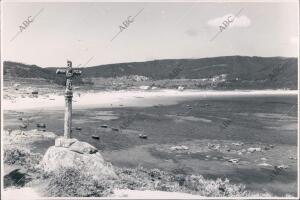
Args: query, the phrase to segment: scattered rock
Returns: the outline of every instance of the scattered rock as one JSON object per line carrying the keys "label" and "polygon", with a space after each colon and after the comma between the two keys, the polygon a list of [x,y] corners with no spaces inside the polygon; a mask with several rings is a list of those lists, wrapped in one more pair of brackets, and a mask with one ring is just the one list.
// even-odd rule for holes
{"label": "scattered rock", "polygon": [[233,163],[235,164],[239,162],[239,159],[231,159],[227,161]]}
{"label": "scattered rock", "polygon": [[80,127],[75,127],[76,130],[81,131],[83,129]]}
{"label": "scattered rock", "polygon": [[178,146],[173,146],[170,148],[172,151],[181,150],[186,150],[190,149],[186,146],[182,145]]}
{"label": "scattered rock", "polygon": [[98,150],[93,146],[88,143],[79,141],[76,141],[76,142],[72,144],[72,145],[68,148],[72,151],[83,154],[92,154],[97,152]]}
{"label": "scattered rock", "polygon": [[141,134],[139,134],[139,138],[143,139],[147,139],[148,138],[147,135]]}
{"label": "scattered rock", "polygon": [[112,128],[113,131],[119,131],[119,129],[117,128]]}
{"label": "scattered rock", "polygon": [[140,86],[139,88],[143,90],[148,90],[152,87],[148,86]]}
{"label": "scattered rock", "polygon": [[91,136],[94,140],[95,139],[99,140],[101,138],[98,136],[93,135]]}
{"label": "scattered rock", "polygon": [[288,169],[288,165],[280,165],[278,166],[274,166],[275,169],[283,170],[284,169]]}
{"label": "scattered rock", "polygon": [[108,128],[108,125],[102,125],[99,127],[104,128]]}
{"label": "scattered rock", "polygon": [[36,128],[46,128],[46,124],[44,123],[39,123],[35,125],[38,127]]}
{"label": "scattered rock", "polygon": [[239,143],[231,143],[233,144],[231,145],[240,146],[244,145],[244,143],[240,142],[241,143],[237,142]]}
{"label": "scattered rock", "polygon": [[281,165],[277,166],[274,166],[274,171],[272,172],[276,175],[279,175],[282,171],[288,168],[288,166],[286,165]]}
{"label": "scattered rock", "polygon": [[38,92],[39,91],[32,91],[31,94],[36,94],[37,96]]}
{"label": "scattered rock", "polygon": [[183,91],[185,88],[183,86],[179,86],[178,89],[179,91]]}
{"label": "scattered rock", "polygon": [[78,141],[77,139],[73,138],[69,139],[68,137],[68,139],[66,138],[60,137],[56,139],[55,142],[55,147],[61,147],[68,148],[74,143]]}
{"label": "scattered rock", "polygon": [[270,150],[271,148],[267,146],[268,147],[264,147],[264,150]]}
{"label": "scattered rock", "polygon": [[25,124],[23,124],[18,127],[25,129],[27,128],[27,125]]}
{"label": "scattered rock", "polygon": [[[217,145],[208,143],[208,148],[214,150],[219,150],[220,149],[220,145],[218,143]],[[230,152],[230,149],[229,150]]]}
{"label": "scattered rock", "polygon": [[272,167],[272,165],[264,162],[265,163],[261,163],[257,165],[259,166],[268,167]]}
{"label": "scattered rock", "polygon": [[248,148],[248,152],[252,153],[256,151],[259,152],[261,151],[261,148]]}

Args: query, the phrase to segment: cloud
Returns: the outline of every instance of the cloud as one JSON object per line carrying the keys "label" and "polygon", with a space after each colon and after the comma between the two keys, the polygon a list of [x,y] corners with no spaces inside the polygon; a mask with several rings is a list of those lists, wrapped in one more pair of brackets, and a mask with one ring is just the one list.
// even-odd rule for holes
{"label": "cloud", "polygon": [[189,28],[191,29],[186,30],[185,33],[189,36],[194,37],[198,35],[200,33],[195,29]]}
{"label": "cloud", "polygon": [[245,15],[244,15],[237,17],[236,18],[234,14],[228,14],[218,18],[212,19],[210,19],[207,23],[209,26],[218,27],[223,25],[223,22],[228,20],[228,19],[233,22],[228,26],[231,27],[247,27],[251,25],[251,20]]}
{"label": "cloud", "polygon": [[294,36],[290,37],[290,43],[294,45],[297,45],[298,43],[298,37]]}

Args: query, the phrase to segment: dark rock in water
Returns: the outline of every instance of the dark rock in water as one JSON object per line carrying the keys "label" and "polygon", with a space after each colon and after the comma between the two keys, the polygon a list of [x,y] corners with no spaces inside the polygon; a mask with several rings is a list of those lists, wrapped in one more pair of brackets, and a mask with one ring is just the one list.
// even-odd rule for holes
{"label": "dark rock in water", "polygon": [[36,128],[46,128],[46,124],[44,123],[39,123],[35,125],[38,127]]}
{"label": "dark rock in water", "polygon": [[272,148],[268,147],[264,147],[264,150],[270,150]]}
{"label": "dark rock in water", "polygon": [[98,136],[93,135],[91,136],[94,140],[95,139],[99,140],[101,138]]}
{"label": "dark rock in water", "polygon": [[23,118],[21,117],[19,117],[18,120],[23,120]]}
{"label": "dark rock in water", "polygon": [[27,128],[27,125],[25,124],[23,124],[18,127],[25,129]]}
{"label": "dark rock in water", "polygon": [[113,131],[119,131],[119,129],[117,128],[112,128]]}
{"label": "dark rock in water", "polygon": [[83,129],[81,127],[77,127],[74,129],[81,131]]}
{"label": "dark rock in water", "polygon": [[104,128],[108,128],[108,125],[102,125],[99,127]]}
{"label": "dark rock in water", "polygon": [[148,138],[147,135],[139,134],[139,138],[143,139],[147,139]]}
{"label": "dark rock in water", "polygon": [[38,91],[32,91],[31,95],[32,94],[38,94]]}
{"label": "dark rock in water", "polygon": [[187,105],[186,106],[188,109],[192,109],[192,106],[191,105]]}

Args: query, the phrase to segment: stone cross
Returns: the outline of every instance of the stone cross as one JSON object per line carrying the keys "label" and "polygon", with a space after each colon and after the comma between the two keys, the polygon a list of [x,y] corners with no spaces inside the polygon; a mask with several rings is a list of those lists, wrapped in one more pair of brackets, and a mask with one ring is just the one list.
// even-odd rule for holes
{"label": "stone cross", "polygon": [[81,70],[72,69],[72,63],[71,61],[67,61],[67,68],[65,69],[57,69],[56,74],[65,74],[66,78],[66,82],[65,99],[65,108],[64,127],[64,137],[67,138],[71,138],[71,134],[72,118],[72,99],[73,95],[72,88],[72,77],[76,75],[81,75]]}

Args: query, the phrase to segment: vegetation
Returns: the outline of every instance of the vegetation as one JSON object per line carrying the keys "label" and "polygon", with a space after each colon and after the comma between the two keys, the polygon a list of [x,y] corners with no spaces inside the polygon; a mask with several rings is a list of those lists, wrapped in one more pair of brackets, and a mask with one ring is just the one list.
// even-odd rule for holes
{"label": "vegetation", "polygon": [[73,168],[62,168],[54,173],[50,174],[48,184],[46,190],[46,195],[56,197],[93,197],[97,196],[98,197],[107,196],[112,193],[113,189],[113,180],[107,180],[105,179],[97,181],[93,179],[93,177],[85,174],[78,170]]}
{"label": "vegetation", "polygon": [[120,179],[106,179],[96,180],[85,172],[71,168],[63,168],[52,173],[46,173],[37,167],[39,162],[41,159],[41,155],[31,153],[24,149],[13,148],[4,150],[4,163],[11,165],[18,165],[23,167],[32,174],[31,178],[23,184],[30,184],[30,181],[37,183],[40,185],[45,185],[44,190],[45,196],[60,197],[104,197],[113,194],[113,189],[147,190],[151,190],[173,192],[181,192],[199,195],[207,197],[236,197],[259,196],[270,196],[270,194],[262,194],[247,192],[244,185],[231,184],[228,179],[222,180],[221,179],[213,180],[206,179],[199,175],[183,175],[166,172],[159,169],[146,169],[142,167],[138,167],[134,169],[118,168],[114,168],[119,178]]}
{"label": "vegetation", "polygon": [[[95,84],[92,80],[99,78],[110,78],[140,76],[153,80],[154,84],[160,81],[178,80],[179,83],[181,79],[189,80],[190,79],[207,79],[227,73],[226,82],[217,85],[216,89],[280,89],[284,88],[297,89],[297,58],[271,57],[259,57],[237,56],[220,57],[195,59],[178,59],[158,60],[143,62],[121,63],[96,66],[82,69],[82,76],[74,78],[74,84]],[[52,82],[60,84],[64,84],[65,80],[63,76],[57,76],[55,73],[56,68],[41,68],[37,66],[4,61],[4,78],[9,77],[38,78],[43,78]],[[196,83],[198,88],[203,88],[203,83]],[[173,84],[174,82],[168,82],[165,84]],[[121,82],[121,80],[116,80],[116,82]],[[188,84],[187,80],[185,83]]]}
{"label": "vegetation", "polygon": [[36,167],[39,163],[42,157],[40,154],[35,154],[31,152],[24,148],[18,148],[14,147],[12,148],[8,148],[4,150],[4,163],[10,165],[17,165],[22,167],[27,170],[33,171],[36,170]]}

